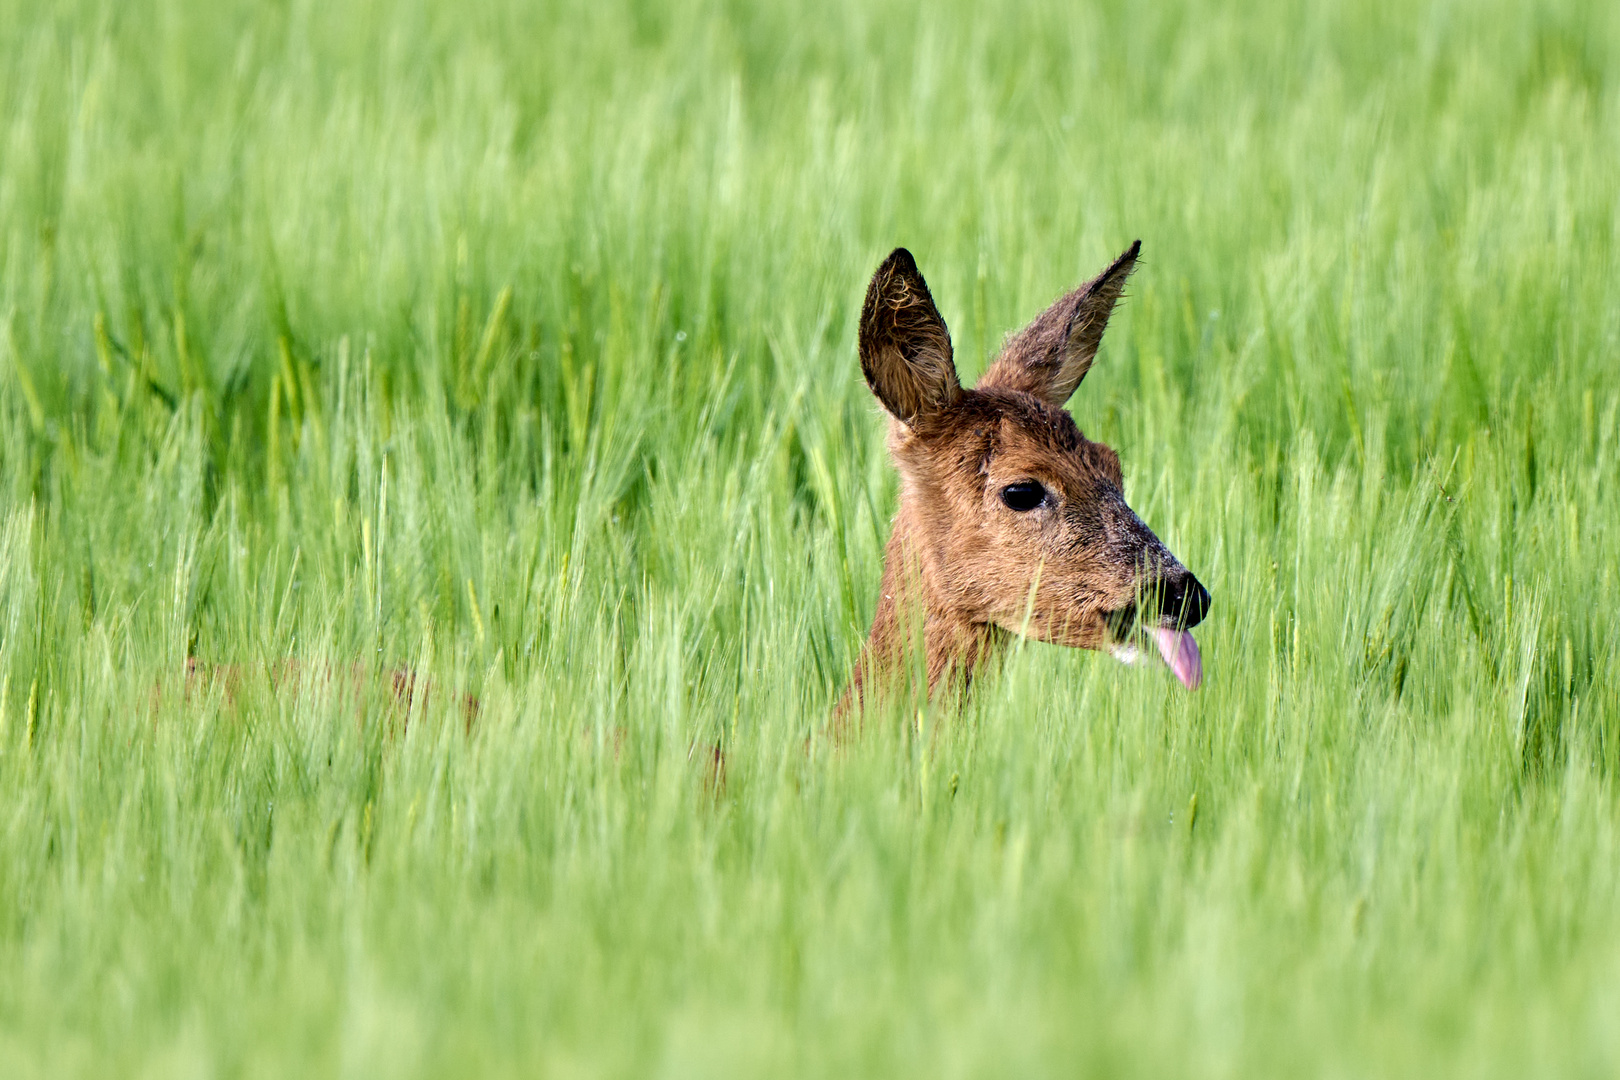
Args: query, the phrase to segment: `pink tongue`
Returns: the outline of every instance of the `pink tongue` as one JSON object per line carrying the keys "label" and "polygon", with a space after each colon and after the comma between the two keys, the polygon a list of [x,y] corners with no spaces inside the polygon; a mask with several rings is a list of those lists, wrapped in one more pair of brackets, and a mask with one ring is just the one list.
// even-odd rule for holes
{"label": "pink tongue", "polygon": [[1197,689],[1201,683],[1202,677],[1201,658],[1198,647],[1191,633],[1162,627],[1156,627],[1148,630],[1165,662],[1188,689]]}

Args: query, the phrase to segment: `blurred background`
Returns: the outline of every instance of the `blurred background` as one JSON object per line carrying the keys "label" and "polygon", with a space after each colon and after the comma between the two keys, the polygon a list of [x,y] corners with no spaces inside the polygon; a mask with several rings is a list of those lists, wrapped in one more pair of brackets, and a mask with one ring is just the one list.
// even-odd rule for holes
{"label": "blurred background", "polygon": [[[0,780],[9,806],[0,855],[0,1055],[11,1075],[126,1072],[560,1073],[1189,1071],[1608,1072],[1620,1053],[1602,1006],[1618,994],[1615,611],[1620,595],[1614,468],[1620,339],[1620,7],[1586,3],[826,3],[78,3],[0,2]],[[1084,432],[1121,452],[1130,502],[1213,591],[1205,692],[1190,699],[1158,672],[1041,646],[1020,649],[959,718],[922,711],[842,758],[813,749],[870,621],[895,485],[853,346],[860,298],[876,263],[897,244],[917,254],[971,382],[1010,332],[1140,237],[1144,258],[1072,411]],[[401,704],[389,673],[406,669],[436,688]],[[715,745],[728,761],[720,793],[694,762]]]}

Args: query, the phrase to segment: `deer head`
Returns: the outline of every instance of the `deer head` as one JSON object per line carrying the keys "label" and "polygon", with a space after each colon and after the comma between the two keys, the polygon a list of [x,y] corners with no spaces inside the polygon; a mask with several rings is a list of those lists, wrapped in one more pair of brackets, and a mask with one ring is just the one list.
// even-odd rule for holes
{"label": "deer head", "polygon": [[908,640],[920,629],[926,652],[929,691],[948,678],[965,687],[975,670],[1012,632],[1071,647],[1108,650],[1130,663],[1148,640],[1189,690],[1202,682],[1201,657],[1189,629],[1205,618],[1210,595],[1125,503],[1119,457],[1108,446],[1086,439],[1064,407],[1095,359],[1104,329],[1139,253],[1139,241],[1091,281],[1062,297],[1008,342],[975,388],[965,391],[957,378],[949,332],[909,251],[897,248],[879,267],[866,294],[859,330],[860,359],[867,383],[890,416],[888,446],[901,478],[900,505],[888,546],[877,615],[845,703],[885,672],[900,667]]}

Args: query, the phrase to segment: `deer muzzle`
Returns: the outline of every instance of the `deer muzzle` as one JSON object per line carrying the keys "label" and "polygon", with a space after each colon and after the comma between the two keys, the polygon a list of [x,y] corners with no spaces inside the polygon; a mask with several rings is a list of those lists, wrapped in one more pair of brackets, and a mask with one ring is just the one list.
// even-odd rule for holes
{"label": "deer muzzle", "polygon": [[1179,567],[1161,578],[1141,596],[1140,604],[1133,604],[1107,617],[1109,627],[1117,642],[1110,650],[1124,663],[1134,663],[1141,654],[1134,642],[1145,638],[1152,641],[1162,659],[1178,679],[1190,690],[1199,688],[1202,681],[1202,662],[1198,645],[1190,630],[1206,617],[1210,603],[1209,593],[1191,573]]}

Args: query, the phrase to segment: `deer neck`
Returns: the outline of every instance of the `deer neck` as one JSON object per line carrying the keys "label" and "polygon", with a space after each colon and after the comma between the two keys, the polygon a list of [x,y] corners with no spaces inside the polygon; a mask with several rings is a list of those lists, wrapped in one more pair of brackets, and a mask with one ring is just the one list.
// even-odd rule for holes
{"label": "deer neck", "polygon": [[902,509],[888,543],[880,593],[869,637],[856,667],[845,702],[901,687],[912,673],[925,670],[929,697],[942,690],[965,692],[977,671],[999,654],[1008,636],[1007,632],[953,606],[944,598],[917,538],[917,531]]}

